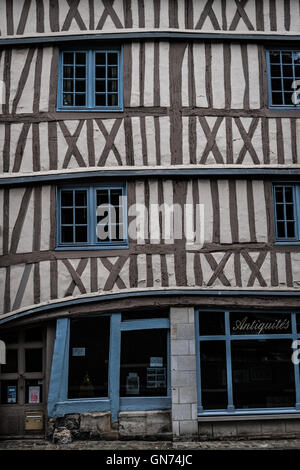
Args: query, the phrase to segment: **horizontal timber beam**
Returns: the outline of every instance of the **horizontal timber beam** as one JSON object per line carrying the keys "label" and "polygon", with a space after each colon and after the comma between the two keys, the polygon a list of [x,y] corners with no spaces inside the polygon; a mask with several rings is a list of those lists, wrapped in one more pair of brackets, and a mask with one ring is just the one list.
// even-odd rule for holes
{"label": "horizontal timber beam", "polygon": [[243,296],[280,297],[293,297],[300,298],[300,291],[291,290],[278,290],[274,289],[266,290],[248,289],[250,290],[236,289],[223,289],[219,290],[209,289],[199,289],[185,288],[167,289],[161,289],[133,290],[124,292],[104,294],[93,294],[82,297],[72,298],[68,300],[53,301],[53,302],[41,305],[21,311],[5,314],[0,319],[0,326],[11,321],[37,314],[43,312],[49,312],[56,309],[64,309],[69,308],[75,305],[92,304],[90,303],[109,301],[141,297],[161,297],[178,296],[182,295],[187,296],[213,296],[219,298],[223,296]]}
{"label": "horizontal timber beam", "polygon": [[149,168],[137,169],[133,167],[132,169],[107,169],[103,168],[95,170],[76,171],[76,172],[69,171],[41,174],[40,173],[27,175],[22,174],[14,176],[2,174],[0,178],[0,186],[12,186],[42,183],[55,183],[80,180],[83,178],[87,179],[96,178],[128,178],[151,177],[215,177],[213,176],[222,177],[263,177],[262,176],[282,178],[291,177],[298,177],[300,174],[300,167],[292,168],[276,168],[272,167],[268,168],[265,166],[262,168],[232,168],[228,165],[227,167],[215,168],[207,167],[197,168],[176,168],[172,167],[168,168]]}
{"label": "horizontal timber beam", "polygon": [[282,34],[255,32],[249,34],[232,32],[204,32],[193,30],[185,30],[181,31],[175,30],[150,30],[141,29],[137,30],[128,30],[108,32],[81,34],[69,34],[37,35],[0,38],[0,47],[9,46],[21,46],[35,44],[63,43],[81,41],[85,41],[126,40],[151,40],[155,39],[160,40],[202,40],[225,41],[239,41],[256,42],[260,41],[267,42],[281,42],[279,43],[299,42],[300,38],[300,34]]}

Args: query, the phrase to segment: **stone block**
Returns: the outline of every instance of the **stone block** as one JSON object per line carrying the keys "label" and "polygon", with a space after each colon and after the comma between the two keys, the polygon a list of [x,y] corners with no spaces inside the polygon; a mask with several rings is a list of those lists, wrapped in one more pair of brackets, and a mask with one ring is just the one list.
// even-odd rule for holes
{"label": "stone block", "polygon": [[189,386],[194,384],[194,373],[190,371],[172,371],[171,378],[171,386],[174,387],[180,387]]}
{"label": "stone block", "polygon": [[195,404],[194,402],[191,406],[192,406],[192,419],[195,420],[197,419],[198,415],[198,411],[197,400]]}
{"label": "stone block", "polygon": [[176,339],[177,340],[171,340],[171,356],[176,355],[188,355],[189,353],[189,341],[184,340],[180,340]]}
{"label": "stone block", "polygon": [[194,355],[196,354],[195,341],[196,340],[189,340],[189,353],[190,355]]}
{"label": "stone block", "polygon": [[189,322],[190,324],[194,324],[195,320],[195,312],[193,308],[190,308],[188,312],[189,318]]}
{"label": "stone block", "polygon": [[294,435],[299,434],[300,434],[300,420],[294,419],[290,419],[292,420],[286,420],[285,423],[285,428],[286,432]]}
{"label": "stone block", "polygon": [[80,433],[88,433],[90,437],[96,437],[94,438],[101,437],[105,433],[109,433],[111,430],[111,416],[110,412],[97,412],[93,413],[82,413],[80,421]]}
{"label": "stone block", "polygon": [[171,411],[149,411],[146,415],[146,435],[149,435],[153,436],[161,434],[168,433],[172,432],[171,415]]}
{"label": "stone block", "polygon": [[237,432],[236,423],[226,423],[214,422],[213,424],[212,422],[213,430],[213,437],[216,438],[235,437],[237,436]]}
{"label": "stone block", "polygon": [[133,438],[135,436],[141,436],[146,434],[146,414],[143,412],[120,412],[119,415],[119,431],[120,437],[129,437]]}
{"label": "stone block", "polygon": [[189,386],[191,387],[180,387],[179,390],[179,403],[195,403],[197,400],[197,392],[195,387],[193,386]]}
{"label": "stone block", "polygon": [[174,421],[176,420],[172,421],[172,427],[173,435],[175,436],[179,436],[179,421]]}
{"label": "stone block", "polygon": [[187,420],[185,421],[179,421],[180,435],[182,437],[186,435],[187,436],[194,436],[198,435],[198,425],[197,421],[193,420]]}
{"label": "stone block", "polygon": [[182,323],[188,323],[189,321],[189,309],[187,308],[180,308],[174,307],[176,308],[171,308],[170,313],[170,319],[171,327],[173,324]]}
{"label": "stone block", "polygon": [[191,405],[187,404],[173,404],[172,409],[172,419],[181,421],[182,420],[190,420],[191,418]]}
{"label": "stone block", "polygon": [[179,403],[179,389],[174,387],[172,389],[172,403]]}
{"label": "stone block", "polygon": [[193,340],[195,337],[195,333],[194,324],[178,324],[177,327],[177,339],[182,340]]}
{"label": "stone block", "polygon": [[279,420],[265,420],[267,421],[262,421],[261,426],[262,430],[262,434],[265,435],[265,434],[273,436],[274,435],[283,435],[285,432],[285,425],[283,421]]}
{"label": "stone block", "polygon": [[198,433],[199,439],[204,438],[212,438],[213,436],[213,431],[212,424],[210,423],[205,423],[207,422],[201,423],[201,421],[198,425]]}
{"label": "stone block", "polygon": [[253,421],[240,421],[236,423],[237,427],[237,432],[238,436],[255,436],[260,437],[262,432],[261,427],[261,422]]}
{"label": "stone block", "polygon": [[191,355],[185,355],[187,356],[178,357],[177,362],[177,368],[180,372],[180,370],[184,371],[191,371],[196,370],[196,360],[195,356]]}

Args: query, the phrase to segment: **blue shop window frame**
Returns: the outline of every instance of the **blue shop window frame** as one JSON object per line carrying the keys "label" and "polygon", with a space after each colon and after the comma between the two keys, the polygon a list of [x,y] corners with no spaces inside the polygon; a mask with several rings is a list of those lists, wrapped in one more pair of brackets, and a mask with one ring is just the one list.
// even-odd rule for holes
{"label": "blue shop window frame", "polygon": [[[291,101],[291,105],[283,104],[273,104],[272,101],[272,96],[271,73],[271,69],[270,52],[279,52],[296,51],[300,51],[300,48],[294,48],[282,47],[280,48],[270,48],[266,50],[267,77],[268,89],[268,107],[271,109],[298,109],[300,108],[300,104],[294,104]],[[281,76],[277,78],[282,80],[285,78],[284,77],[281,73]],[[292,96],[293,89],[289,90],[290,91]],[[282,62],[278,63],[282,67]],[[295,75],[293,79],[296,79]]]}
{"label": "blue shop window frame", "polygon": [[[300,245],[300,184],[293,181],[294,182],[282,182],[274,183],[272,187],[273,203],[274,226],[275,232],[275,245]],[[278,237],[277,228],[276,200],[275,191],[276,187],[293,187],[294,216],[295,224],[295,237],[289,238]]]}
{"label": "blue shop window frame", "polygon": [[[170,352],[169,318],[165,318],[121,321],[121,313],[115,313],[110,315],[109,375],[108,384],[108,397],[73,399],[68,399],[68,376],[69,354],[70,330],[70,318],[61,318],[57,320],[56,331],[48,398],[48,417],[58,417],[70,413],[98,412],[103,411],[111,411],[112,422],[117,422],[119,411],[127,411],[132,410],[136,411],[145,410],[171,409],[171,401]],[[167,396],[157,397],[120,397],[120,372],[121,338],[122,331],[144,330],[147,329],[168,329],[167,343],[168,355],[167,392]]]}
{"label": "blue shop window frame", "polygon": [[[123,47],[100,47],[88,49],[77,47],[65,48],[60,51],[58,61],[58,73],[57,96],[57,104],[56,111],[89,112],[123,112]],[[63,52],[85,52],[87,57],[86,70],[86,106],[63,106]],[[95,64],[94,57],[97,52],[104,52],[106,53],[113,52],[118,54],[118,106],[96,106],[94,102],[95,98]]]}
{"label": "blue shop window frame", "polygon": [[[96,190],[107,189],[121,189],[126,201],[127,195],[127,184],[114,183],[98,184],[78,184],[74,185],[70,184],[63,185],[56,188],[56,218],[57,222],[56,227],[56,251],[69,250],[94,250],[117,249],[128,249],[129,245],[128,234],[128,209],[127,204],[124,204],[123,210],[124,230],[124,241],[112,241],[105,243],[93,243],[94,235],[92,232],[95,231],[96,225],[96,215],[94,210],[97,206],[94,204],[95,192]],[[74,190],[87,190],[87,205],[88,209],[87,213],[88,223],[88,242],[83,242],[63,243],[61,240],[61,190],[65,189]]]}
{"label": "blue shop window frame", "polygon": [[[198,411],[198,416],[235,416],[285,414],[292,413],[300,413],[300,382],[299,365],[294,362],[295,392],[296,401],[294,407],[270,408],[260,408],[238,409],[234,407],[232,376],[231,353],[231,346],[232,336],[236,340],[272,339],[276,336],[277,339],[283,339],[300,340],[300,333],[297,332],[296,314],[300,312],[281,312],[272,310],[272,313],[291,313],[292,329],[292,333],[288,334],[252,335],[230,335],[230,312],[234,312],[255,313],[255,310],[250,311],[235,309],[228,311],[217,309],[213,309],[214,312],[220,312],[225,314],[225,335],[200,336],[199,331],[199,315],[208,315],[211,310],[205,309],[201,309],[195,311],[195,331],[196,353],[197,381]],[[227,409],[209,410],[204,410],[202,405],[201,384],[201,374],[200,351],[202,341],[216,341],[218,340],[226,341],[226,353],[227,387],[228,404]],[[291,357],[293,351],[291,347]],[[267,313],[266,309],[264,312]]]}

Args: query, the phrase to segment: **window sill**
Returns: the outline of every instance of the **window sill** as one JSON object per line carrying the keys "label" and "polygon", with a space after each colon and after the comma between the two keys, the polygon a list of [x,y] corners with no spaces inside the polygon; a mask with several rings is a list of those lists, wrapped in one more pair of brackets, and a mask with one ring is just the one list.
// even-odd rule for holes
{"label": "window sill", "polygon": [[112,113],[116,112],[120,113],[124,111],[124,107],[110,108],[91,108],[71,107],[65,107],[63,108],[56,108],[56,112],[60,113],[65,112],[70,113],[68,112],[72,112],[79,113],[77,112],[88,113],[92,112],[95,113]]}
{"label": "window sill", "polygon": [[55,251],[91,251],[100,250],[98,251],[107,250],[122,250],[129,249],[129,244],[125,244],[127,245],[108,245],[104,246],[94,245],[87,246],[83,245],[79,246],[59,246],[55,248]]}
{"label": "window sill", "polygon": [[277,246],[282,246],[282,245],[286,246],[293,245],[291,246],[300,245],[300,240],[298,241],[275,241],[274,245]]}
{"label": "window sill", "polygon": [[294,410],[289,409],[288,411],[284,412],[283,410],[277,411],[273,411],[269,413],[259,413],[254,411],[250,414],[235,414],[213,415],[215,416],[209,415],[198,415],[198,422],[207,422],[230,421],[237,421],[260,420],[266,420],[293,419],[300,419],[300,410]]}

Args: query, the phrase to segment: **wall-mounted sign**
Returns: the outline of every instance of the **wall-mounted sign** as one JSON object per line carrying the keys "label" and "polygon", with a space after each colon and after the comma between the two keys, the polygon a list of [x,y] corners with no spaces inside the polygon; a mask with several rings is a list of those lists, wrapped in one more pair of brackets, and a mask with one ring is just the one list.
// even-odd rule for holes
{"label": "wall-mounted sign", "polygon": [[84,357],[86,354],[86,348],[80,347],[82,348],[72,348],[72,356],[79,357]]}
{"label": "wall-mounted sign", "polygon": [[40,387],[38,386],[30,386],[29,389],[29,403],[32,404],[34,403],[39,404],[40,402]]}
{"label": "wall-mounted sign", "polygon": [[8,386],[7,389],[7,403],[16,403],[17,387],[15,386]]}
{"label": "wall-mounted sign", "polygon": [[150,357],[150,367],[163,367],[163,357]]}

